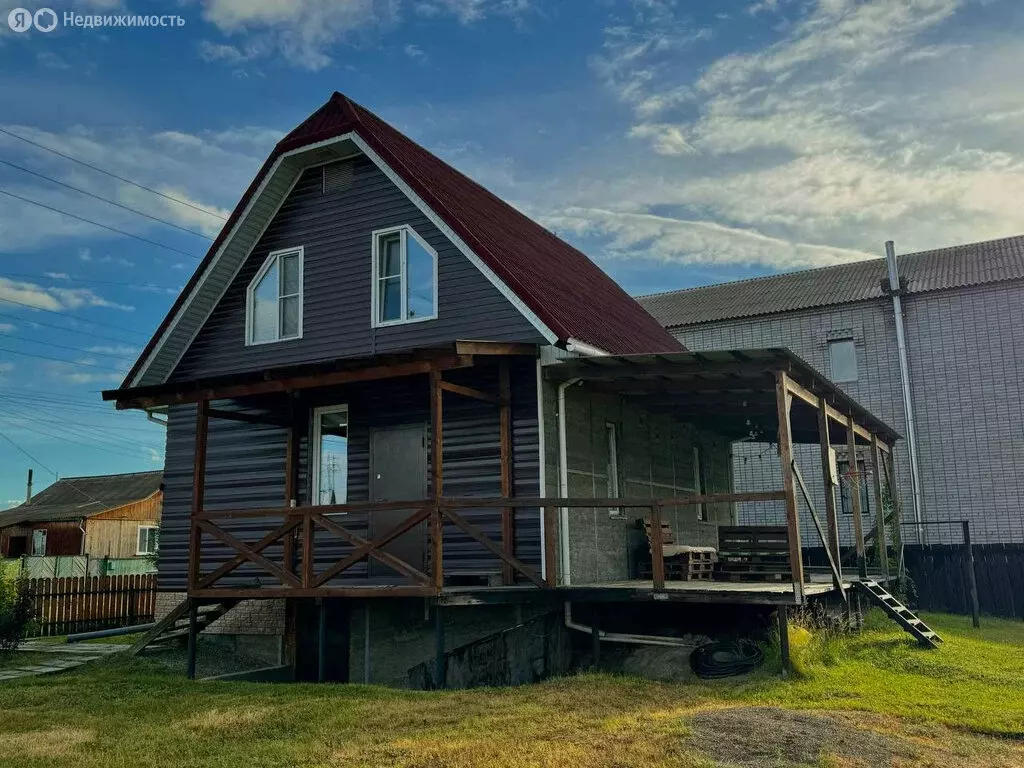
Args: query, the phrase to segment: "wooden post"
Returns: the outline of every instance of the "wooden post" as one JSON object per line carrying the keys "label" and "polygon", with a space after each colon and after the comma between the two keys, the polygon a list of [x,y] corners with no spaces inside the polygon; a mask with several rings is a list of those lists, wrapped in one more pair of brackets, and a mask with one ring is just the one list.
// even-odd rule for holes
{"label": "wooden post", "polygon": [[832,463],[830,455],[831,442],[825,398],[819,398],[817,415],[823,479],[823,484],[829,544],[838,573],[841,579],[841,556],[839,528],[835,494],[835,487],[832,481]]}
{"label": "wooden post", "polygon": [[651,530],[652,570],[653,588],[657,590],[664,589],[665,581],[665,576],[662,529],[662,506],[658,504],[651,504]]}
{"label": "wooden post", "polygon": [[786,507],[787,527],[794,599],[796,604],[803,604],[805,600],[804,589],[804,579],[800,530],[795,484],[792,467],[793,450],[790,414],[792,399],[788,387],[788,375],[783,371],[776,371],[776,394],[778,418],[778,442]]}
{"label": "wooden post", "polygon": [[436,503],[431,510],[430,525],[430,539],[432,548],[431,573],[431,586],[438,592],[442,591],[444,578],[443,565],[443,519],[440,506]]}
{"label": "wooden post", "polygon": [[897,578],[901,580],[905,577],[904,566],[905,568],[902,535],[902,509],[896,477],[896,473],[894,453],[894,445],[889,450],[887,456],[883,458],[883,466],[886,470],[887,481],[893,518],[893,546],[897,556]]}
{"label": "wooden post", "polygon": [[[285,465],[285,507],[297,507],[298,453],[298,438],[294,412],[292,412],[289,426],[287,430]],[[290,573],[294,573],[295,539],[294,531],[290,531],[283,539],[283,568]],[[289,400],[290,408],[294,408],[293,400]]]}
{"label": "wooden post", "polygon": [[440,690],[446,688],[446,665],[445,648],[444,615],[441,605],[434,605],[434,612],[435,634],[435,689]]}
{"label": "wooden post", "polygon": [[777,621],[780,644],[780,654],[783,677],[788,677],[791,669],[790,645],[788,631],[788,610],[786,605],[780,605],[777,610]]}
{"label": "wooden post", "polygon": [[322,597],[318,599],[319,608],[318,635],[318,667],[317,678],[318,682],[322,683],[326,681],[327,651],[327,600]]}
{"label": "wooden post", "polygon": [[546,583],[550,587],[557,586],[556,561],[556,542],[557,508],[549,506],[545,506],[543,514],[545,554]]}
{"label": "wooden post", "polygon": [[432,577],[434,588],[440,591],[444,585],[443,559],[443,519],[440,513],[440,507],[436,505],[443,498],[443,394],[441,373],[437,370],[431,370],[430,375],[431,452],[431,490],[435,505],[431,525],[433,554]]}
{"label": "wooden post", "polygon": [[847,436],[848,464],[851,478],[857,477],[856,486],[850,488],[850,496],[856,549],[857,567],[860,578],[866,578],[867,574],[860,490],[862,479],[858,471],[858,464],[856,450],[856,435],[854,431],[854,417],[850,414],[847,418]]}
{"label": "wooden post", "polygon": [[301,580],[303,588],[308,589],[314,587],[314,531],[313,522],[311,517],[308,513],[303,519],[302,528],[302,575]]}
{"label": "wooden post", "polygon": [[205,478],[207,454],[209,415],[209,400],[202,400],[197,405],[194,452],[193,481],[193,490],[191,504],[188,589],[194,588],[199,579],[201,564],[201,532],[194,517],[203,511],[205,492]]}
{"label": "wooden post", "polygon": [[971,601],[972,621],[974,628],[980,628],[980,611],[974,555],[970,532],[970,524],[968,520],[962,520],[967,575],[969,596]]}
{"label": "wooden post", "polygon": [[[499,370],[500,470],[501,495],[505,498],[512,497],[513,480],[511,397],[510,375],[508,361],[502,360],[499,365]],[[512,508],[506,507],[501,510],[502,549],[507,555],[514,556],[514,512]],[[512,585],[515,580],[515,570],[505,562],[502,569],[502,581],[504,585]]]}
{"label": "wooden post", "polygon": [[194,681],[196,674],[197,639],[198,631],[198,604],[195,598],[187,598],[189,602],[188,636],[187,637],[187,678]]}
{"label": "wooden post", "polygon": [[878,440],[876,435],[872,434],[871,445],[871,450],[873,481],[873,492],[876,511],[876,534],[875,541],[879,556],[879,563],[883,578],[887,581],[889,577],[888,540],[885,522],[885,516],[881,483]]}

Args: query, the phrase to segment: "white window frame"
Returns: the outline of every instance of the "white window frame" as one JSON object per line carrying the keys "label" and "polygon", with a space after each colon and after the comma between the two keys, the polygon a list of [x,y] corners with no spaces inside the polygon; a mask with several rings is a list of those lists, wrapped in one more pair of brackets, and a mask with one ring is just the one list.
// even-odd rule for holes
{"label": "white window frame", "polygon": [[[138,526],[136,539],[137,543],[137,556],[154,555],[157,553],[159,546],[159,526],[149,525],[142,524]],[[147,540],[148,542],[148,532],[153,530],[157,531],[157,539],[156,548],[152,551],[145,551],[139,546],[142,541],[142,537],[143,531],[146,531]]]}
{"label": "white window frame", "polygon": [[[438,288],[438,253],[408,224],[372,231],[371,310],[371,326],[375,328],[429,321],[437,318],[439,301]],[[401,318],[385,321],[379,319],[379,297],[378,286],[381,279],[379,275],[380,259],[380,250],[379,245],[382,238],[396,233],[400,234],[401,272]],[[407,262],[408,252],[408,239],[410,235],[433,257],[433,314],[408,318],[408,266]]]}
{"label": "white window frame", "polygon": [[[311,506],[320,506],[319,499],[321,475],[321,463],[320,448],[322,436],[321,415],[336,413],[346,413],[346,423],[350,428],[348,403],[315,407],[312,410],[312,426],[310,432],[312,439],[311,449],[312,457],[311,483],[309,493]],[[338,503],[345,504],[348,500],[348,484],[346,480],[345,497]]]}
{"label": "white window frame", "polygon": [[[46,552],[48,533],[47,529],[43,528],[44,529],[33,529],[31,540],[31,554],[34,556],[45,556]],[[42,548],[42,552],[36,552],[36,534],[41,534]]]}
{"label": "white window frame", "polygon": [[[304,293],[304,246],[298,246],[274,251],[270,253],[260,269],[248,285],[246,295],[246,307],[245,330],[246,346],[252,346],[285,342],[301,339],[303,335]],[[254,297],[255,289],[266,274],[282,256],[298,256],[299,274],[298,309],[298,327],[296,336],[280,337],[280,300],[286,296],[278,295],[278,302],[276,338],[260,341],[253,338],[254,325],[253,320],[253,314],[255,310]],[[283,271],[279,270],[279,275],[283,275]],[[297,294],[288,294],[289,297]]]}

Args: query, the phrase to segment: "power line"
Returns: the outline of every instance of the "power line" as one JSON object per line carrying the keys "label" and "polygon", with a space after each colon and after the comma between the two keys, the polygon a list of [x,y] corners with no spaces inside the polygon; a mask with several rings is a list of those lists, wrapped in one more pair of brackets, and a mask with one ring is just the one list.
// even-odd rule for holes
{"label": "power line", "polygon": [[137,283],[122,281],[112,281],[73,277],[59,273],[41,274],[19,273],[0,273],[0,277],[25,280],[51,280],[57,282],[73,282],[87,284],[104,285],[126,287],[142,290],[160,290],[173,291],[175,294],[181,289],[149,283]]}
{"label": "power line", "polygon": [[136,356],[136,352],[122,353],[113,353],[96,351],[85,348],[75,347],[52,342],[11,335],[6,335],[6,338],[15,341],[38,344],[42,345],[90,355],[98,355],[104,357],[111,357],[119,360],[123,360]]}
{"label": "power line", "polygon": [[40,312],[44,312],[66,318],[71,318],[79,321],[113,329],[133,333],[142,336],[149,336],[150,334],[144,332],[126,328],[121,326],[85,318],[77,315],[73,315],[66,313],[37,306],[5,297],[0,297],[0,302],[8,303],[28,308]]}
{"label": "power line", "polygon": [[44,464],[30,453],[24,449],[11,438],[2,432],[0,432],[0,437],[6,441],[37,465],[48,472],[56,478],[58,477],[57,473]]}
{"label": "power line", "polygon": [[11,313],[0,312],[0,317],[58,330],[63,332],[67,332],[125,344],[134,342],[128,340],[82,330],[67,328],[54,324],[32,319],[27,319],[23,316],[18,315]]}
{"label": "power line", "polygon": [[3,348],[0,348],[1,352],[46,360],[64,363],[72,365],[84,366],[112,372],[122,374],[122,370],[94,364],[40,355]]}
{"label": "power line", "polygon": [[45,180],[62,187],[79,193],[165,225],[207,240],[213,239],[203,233],[187,228],[117,202],[75,186],[0,158],[0,163],[20,171]]}
{"label": "power line", "polygon": [[29,144],[81,165],[95,171],[177,203],[193,209],[226,222],[226,218],[189,202],[117,175],[111,172],[19,135],[0,127],[1,133]]}
{"label": "power line", "polygon": [[202,258],[173,247],[103,224],[39,202],[10,192],[0,188],[0,193],[19,200],[39,207],[104,229],[184,256],[197,261]]}

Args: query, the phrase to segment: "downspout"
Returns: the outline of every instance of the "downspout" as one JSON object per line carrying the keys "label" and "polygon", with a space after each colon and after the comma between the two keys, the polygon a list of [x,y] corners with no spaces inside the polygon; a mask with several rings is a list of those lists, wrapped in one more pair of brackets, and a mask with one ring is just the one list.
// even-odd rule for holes
{"label": "downspout", "polygon": [[[546,474],[546,448],[544,410],[544,392],[541,361],[538,356],[536,363],[536,385],[538,432],[538,450],[539,460],[538,464],[539,498],[547,497]],[[548,577],[547,570],[546,537],[542,534],[540,538],[541,546],[541,578],[546,581]],[[545,508],[540,508],[540,530],[544,531]]]}
{"label": "downspout", "polygon": [[[559,384],[557,389],[559,449],[559,495],[563,498],[568,498],[568,474],[566,412],[566,399],[565,395],[567,388],[579,382],[580,378],[573,378]],[[571,582],[569,536],[569,513],[567,507],[561,507],[559,521],[559,535],[561,559],[562,586],[569,586]]]}
{"label": "downspout", "polygon": [[[680,647],[692,647],[692,643],[687,643],[678,638],[670,637],[608,632],[598,629],[598,636],[601,641],[641,645]],[[567,601],[564,606],[565,622],[566,627],[589,635],[593,635],[593,628],[573,621],[571,614],[571,603]]]}
{"label": "downspout", "polygon": [[901,388],[906,420],[907,439],[910,462],[912,494],[914,517],[917,527],[918,543],[924,545],[922,521],[923,517],[917,446],[917,440],[910,385],[909,363],[904,330],[903,313],[900,294],[901,287],[893,240],[885,243],[890,293],[892,300],[901,377]]}

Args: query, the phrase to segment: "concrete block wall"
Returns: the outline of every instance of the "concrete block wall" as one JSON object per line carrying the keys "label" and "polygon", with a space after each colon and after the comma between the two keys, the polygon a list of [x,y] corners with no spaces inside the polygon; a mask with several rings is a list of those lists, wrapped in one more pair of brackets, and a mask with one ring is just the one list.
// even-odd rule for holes
{"label": "concrete block wall", "polygon": [[[363,682],[399,687],[409,686],[409,670],[424,662],[432,663],[435,656],[435,635],[434,620],[424,600],[411,598],[366,601],[352,606],[350,624],[349,673],[351,682]],[[494,606],[453,606],[443,608],[445,644],[447,652],[472,642],[503,631],[543,614],[541,608],[524,605],[498,605]],[[368,662],[364,651],[368,643],[370,651]]]}
{"label": "concrete block wall", "polygon": [[[216,635],[283,635],[285,631],[285,601],[281,599],[243,600],[205,630],[203,634]],[[158,592],[156,597],[155,620],[159,621],[185,599],[185,592]]]}
{"label": "concrete block wall", "polygon": [[[649,412],[641,402],[588,391],[585,384],[571,387],[566,391],[566,438],[568,493],[569,497],[602,497],[608,494],[608,445],[605,424],[614,423],[618,429],[619,477],[620,496],[634,498],[651,498],[689,495],[695,491],[694,447],[700,445],[707,493],[732,489],[730,442],[709,432],[701,432],[667,414]],[[648,514],[643,509],[624,509],[614,515],[606,509],[574,509],[569,512],[569,543],[572,584],[630,579],[629,550],[638,540],[637,520]],[[699,520],[696,506],[665,509],[665,514],[679,543],[716,546],[718,525],[733,521],[732,504],[709,505],[705,521]],[[548,384],[545,393],[545,424],[547,431],[545,458],[548,495],[559,495],[559,456],[558,451],[557,386]],[[646,547],[646,539],[639,533],[641,544]]]}

